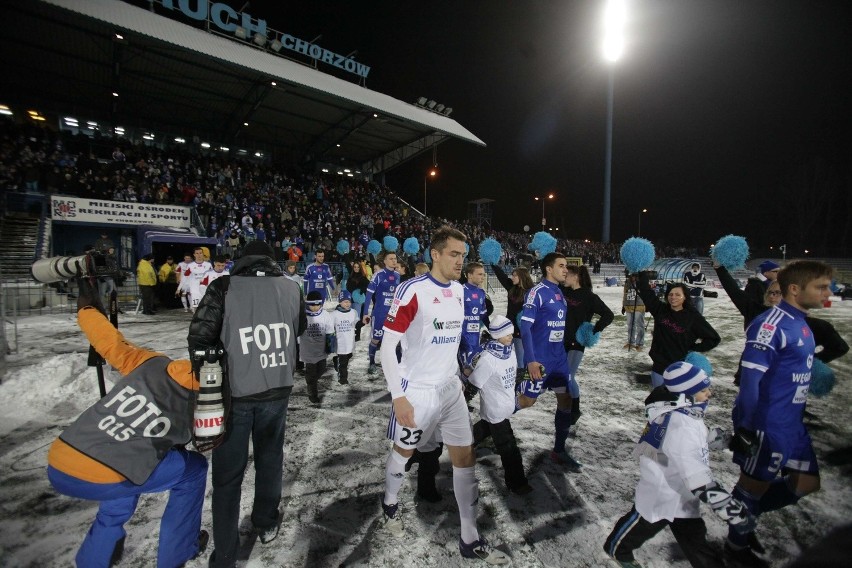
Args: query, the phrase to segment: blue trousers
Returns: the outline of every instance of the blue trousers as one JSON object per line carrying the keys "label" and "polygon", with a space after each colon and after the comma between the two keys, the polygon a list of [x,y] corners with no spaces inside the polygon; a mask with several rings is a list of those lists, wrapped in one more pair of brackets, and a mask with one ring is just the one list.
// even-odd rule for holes
{"label": "blue trousers", "polygon": [[129,481],[117,483],[94,483],[78,479],[48,466],[48,477],[51,484],[59,493],[76,498],[100,501],[99,511],[76,556],[76,566],[83,568],[107,568],[116,545],[126,534],[123,525],[133,516],[140,494],[169,491],[169,498],[161,520],[157,558],[157,567],[162,568],[173,568],[181,565],[197,554],[202,508],[206,484],[207,460],[199,453],[175,449],[170,450],[143,485],[135,485]]}
{"label": "blue trousers", "polygon": [[233,401],[231,411],[226,423],[226,436],[224,442],[213,450],[212,469],[212,508],[215,551],[210,563],[211,567],[234,566],[239,546],[239,530],[241,487],[248,460],[248,444],[250,437],[253,445],[255,474],[254,495],[251,520],[254,527],[261,530],[272,527],[278,522],[279,506],[282,490],[285,424],[289,398],[289,391],[284,399],[259,402]]}
{"label": "blue trousers", "polygon": [[568,363],[571,374],[568,386],[568,391],[572,398],[580,398],[580,392],[579,385],[576,379],[576,375],[579,367],[584,355],[584,351],[578,350],[569,350],[567,353],[568,359]]}

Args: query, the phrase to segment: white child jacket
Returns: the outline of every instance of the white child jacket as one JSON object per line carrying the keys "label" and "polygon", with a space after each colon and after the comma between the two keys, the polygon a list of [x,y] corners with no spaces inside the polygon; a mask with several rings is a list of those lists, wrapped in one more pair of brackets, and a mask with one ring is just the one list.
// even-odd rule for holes
{"label": "white child jacket", "polygon": [[703,412],[690,413],[677,410],[689,408],[689,404],[682,396],[676,404],[664,407],[651,404],[645,407],[650,422],[665,419],[664,414],[671,413],[667,431],[658,452],[640,452],[640,480],[635,491],[635,506],[638,513],[646,520],[653,523],[665,518],[670,521],[676,518],[696,518],[700,516],[699,508],[700,500],[692,494],[692,490],[710,484],[713,480],[709,464],[708,429],[703,422]]}

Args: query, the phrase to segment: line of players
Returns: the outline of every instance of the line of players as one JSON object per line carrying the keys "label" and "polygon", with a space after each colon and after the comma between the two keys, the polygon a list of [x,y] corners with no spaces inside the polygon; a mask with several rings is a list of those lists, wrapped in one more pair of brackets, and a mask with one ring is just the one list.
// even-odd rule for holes
{"label": "line of players", "polygon": [[[565,449],[572,412],[571,371],[564,343],[568,308],[563,286],[569,274],[566,257],[554,252],[542,259],[543,280],[527,294],[520,322],[527,378],[515,386],[511,352],[511,323],[500,315],[489,329],[492,340],[483,347],[479,342],[482,319],[486,315],[482,264],[472,262],[466,271],[469,283],[460,285],[465,235],[449,229],[437,233],[432,245],[433,271],[400,285],[391,258],[369,286],[376,299],[372,314],[373,342],[371,365],[382,342],[381,363],[394,403],[387,436],[395,442],[386,464],[383,521],[390,532],[401,536],[403,528],[397,496],[416,450],[419,454],[418,493],[428,501],[441,498],[421,477],[434,477],[442,442],[447,445],[453,466],[453,484],[461,521],[460,554],[495,564],[509,563],[508,555],[491,547],[476,529],[474,505],[478,498],[478,485],[473,473],[473,445],[490,433],[496,438],[507,433],[493,427],[505,422],[514,445],[508,418],[517,410],[530,406],[545,389],[557,395],[553,460],[574,469],[580,467]],[[721,559],[706,543],[706,529],[697,506],[704,501],[730,526],[726,546],[737,560],[760,566],[762,549],[753,532],[759,514],[787,506],[819,488],[818,467],[810,438],[802,422],[816,344],[803,316],[827,299],[831,269],[822,263],[802,261],[789,266],[782,289],[783,303],[764,312],[747,330],[747,345],[740,365],[750,378],[736,399],[731,449],[743,472],[731,494],[712,479],[707,451],[713,437],[703,424],[703,411],[710,396],[710,379],[698,368],[679,360],[665,369],[664,384],[654,389],[646,404],[677,409],[688,421],[667,438],[649,439],[647,427],[641,441],[650,442],[654,450],[641,458],[643,483],[637,487],[636,506],[616,524],[605,545],[605,552],[623,566],[638,566],[632,551],[668,525],[680,543],[689,548],[688,559],[695,566],[714,566]],[[482,397],[481,421],[471,430],[457,372],[475,377],[479,360],[491,362],[475,385],[491,387]],[[509,469],[524,471],[515,444],[516,464],[507,459],[494,439],[503,460],[508,489],[524,494],[529,484],[514,485]],[[499,392],[517,394],[516,404],[497,416],[490,411],[501,407]],[[648,483],[663,483],[673,489],[668,494],[648,490]]]}

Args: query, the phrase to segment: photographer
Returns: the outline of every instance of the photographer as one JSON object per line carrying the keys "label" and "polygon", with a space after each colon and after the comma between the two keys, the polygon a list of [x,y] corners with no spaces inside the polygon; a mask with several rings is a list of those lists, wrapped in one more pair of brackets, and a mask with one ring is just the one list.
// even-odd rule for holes
{"label": "photographer", "polygon": [[77,566],[107,567],[120,556],[126,534],[123,525],[133,516],[140,494],[170,491],[169,500],[161,520],[157,565],[161,567],[175,567],[200,554],[206,546],[208,534],[200,529],[208,461],[200,454],[183,448],[191,440],[193,392],[198,390],[198,381],[192,376],[190,360],[173,361],[161,354],[132,345],[105,317],[98,293],[87,279],[79,279],[78,323],[93,346],[123,377],[106,396],[81,414],[53,443],[48,453],[48,477],[55,490],[70,497],[101,501],[98,513],[76,556]]}
{"label": "photographer", "polygon": [[230,409],[226,417],[225,433],[221,444],[213,450],[212,479],[213,486],[212,507],[215,550],[210,557],[210,567],[235,567],[239,543],[239,531],[241,486],[248,459],[248,441],[253,440],[255,475],[252,523],[262,543],[268,543],[278,535],[279,507],[282,490],[283,451],[286,415],[293,382],[293,370],[296,357],[296,339],[306,328],[304,301],[299,285],[285,277],[273,259],[274,253],[269,245],[261,241],[253,241],[246,246],[242,257],[237,260],[230,275],[219,278],[211,283],[197,308],[190,326],[188,340],[190,352],[220,345],[225,349],[226,399],[230,394]]}

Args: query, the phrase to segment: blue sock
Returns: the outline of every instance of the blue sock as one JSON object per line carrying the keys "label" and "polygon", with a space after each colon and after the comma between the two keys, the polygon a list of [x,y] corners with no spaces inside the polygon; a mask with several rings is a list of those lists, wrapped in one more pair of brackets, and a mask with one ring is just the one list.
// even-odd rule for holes
{"label": "blue sock", "polygon": [[769,488],[759,500],[759,506],[762,512],[767,512],[777,510],[797,502],[800,498],[789,486],[787,477],[782,477],[772,481]]}
{"label": "blue sock", "polygon": [[555,435],[554,452],[561,452],[565,451],[565,444],[568,437],[571,420],[571,410],[561,410],[557,408],[555,415]]}
{"label": "blue sock", "polygon": [[368,347],[369,363],[374,365],[375,363],[375,358],[377,350],[377,346],[375,345],[371,342]]}
{"label": "blue sock", "polygon": [[[732,497],[742,502],[753,515],[757,519],[761,512],[760,505],[760,500],[737,485],[731,493]],[[728,535],[728,541],[735,545],[743,548],[748,546],[748,535],[739,533],[729,526]]]}

